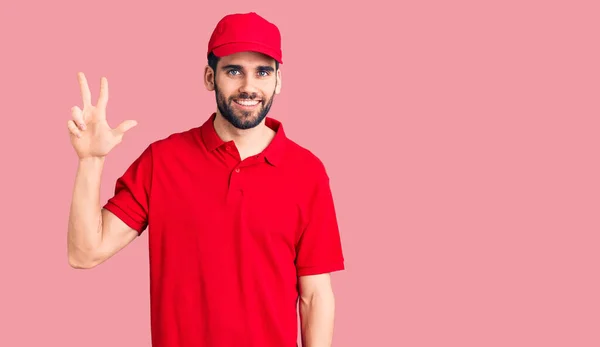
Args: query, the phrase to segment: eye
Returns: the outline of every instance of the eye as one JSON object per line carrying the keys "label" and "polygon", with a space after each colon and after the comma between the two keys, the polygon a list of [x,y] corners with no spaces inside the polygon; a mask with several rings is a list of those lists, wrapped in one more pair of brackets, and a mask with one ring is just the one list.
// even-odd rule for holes
{"label": "eye", "polygon": [[237,74],[235,73],[240,73],[240,71],[235,69],[230,69],[232,70],[228,70],[227,73],[234,76]]}
{"label": "eye", "polygon": [[265,70],[260,71],[258,72],[259,76],[264,77],[266,77],[270,75],[270,72]]}

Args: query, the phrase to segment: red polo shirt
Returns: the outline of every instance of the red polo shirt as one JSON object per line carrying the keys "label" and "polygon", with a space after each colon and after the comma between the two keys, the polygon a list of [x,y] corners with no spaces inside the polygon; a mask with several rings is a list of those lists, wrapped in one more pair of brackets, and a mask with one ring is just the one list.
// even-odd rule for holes
{"label": "red polo shirt", "polygon": [[214,113],[202,126],[178,133],[152,143],[116,182],[115,195],[103,206],[140,233],[148,227],[150,266],[151,326],[153,347],[296,347],[298,326],[297,318],[298,276],[324,273],[345,269],[337,221],[327,173],[322,163],[314,154],[287,138],[280,122],[268,117],[265,123],[277,132],[269,146],[260,154],[241,161],[234,142],[223,142],[213,129]]}

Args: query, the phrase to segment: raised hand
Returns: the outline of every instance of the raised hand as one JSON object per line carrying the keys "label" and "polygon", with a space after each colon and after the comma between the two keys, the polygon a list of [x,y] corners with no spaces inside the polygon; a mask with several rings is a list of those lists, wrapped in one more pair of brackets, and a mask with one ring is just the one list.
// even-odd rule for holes
{"label": "raised hand", "polygon": [[67,124],[70,134],[71,142],[76,152],[80,159],[95,157],[101,158],[107,155],[115,146],[121,142],[125,133],[138,123],[133,120],[128,120],[124,121],[115,128],[111,128],[106,121],[106,108],[108,100],[108,83],[106,78],[102,76],[100,91],[96,106],[92,105],[91,100],[91,93],[86,79],[84,74],[80,72],[78,76],[83,104],[83,110],[76,105],[71,109],[72,117]]}

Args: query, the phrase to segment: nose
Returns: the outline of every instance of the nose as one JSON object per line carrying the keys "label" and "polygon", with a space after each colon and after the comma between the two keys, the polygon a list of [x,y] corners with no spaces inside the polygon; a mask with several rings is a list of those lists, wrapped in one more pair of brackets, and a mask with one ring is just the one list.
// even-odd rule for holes
{"label": "nose", "polygon": [[256,82],[252,76],[250,76],[246,75],[243,79],[242,83],[239,89],[239,92],[243,94],[247,94],[251,97],[255,97],[257,92],[258,92],[258,88],[256,86]]}

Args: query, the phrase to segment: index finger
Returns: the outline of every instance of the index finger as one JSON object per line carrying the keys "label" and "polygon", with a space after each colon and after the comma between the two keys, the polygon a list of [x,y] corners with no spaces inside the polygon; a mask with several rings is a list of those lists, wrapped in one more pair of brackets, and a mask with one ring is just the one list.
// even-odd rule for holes
{"label": "index finger", "polygon": [[91,93],[85,76],[82,72],[78,72],[78,79],[80,86],[80,90],[83,101],[84,107],[87,106],[91,105]]}

